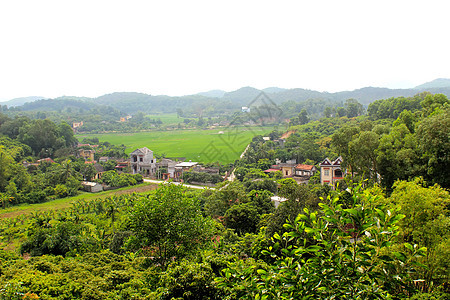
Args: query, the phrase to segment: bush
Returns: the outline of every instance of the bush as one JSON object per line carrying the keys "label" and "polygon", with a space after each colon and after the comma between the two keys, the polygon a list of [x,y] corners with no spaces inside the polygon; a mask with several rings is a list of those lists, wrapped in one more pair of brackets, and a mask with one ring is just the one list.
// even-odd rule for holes
{"label": "bush", "polygon": [[216,184],[223,181],[223,177],[217,174],[212,174],[201,172],[196,172],[190,171],[188,172],[184,172],[183,175],[183,179],[184,181],[189,183],[194,182],[205,183],[209,183]]}

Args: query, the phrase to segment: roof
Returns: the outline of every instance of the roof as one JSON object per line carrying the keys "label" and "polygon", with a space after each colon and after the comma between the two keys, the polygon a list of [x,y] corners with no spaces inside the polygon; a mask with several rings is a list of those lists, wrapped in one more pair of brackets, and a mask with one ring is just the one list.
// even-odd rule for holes
{"label": "roof", "polygon": [[294,167],[298,164],[294,163],[281,163],[277,166],[282,167]]}
{"label": "roof", "polygon": [[48,157],[49,158],[45,158],[37,160],[37,162],[40,162],[38,163],[42,162],[46,162],[55,163],[52,159]]}
{"label": "roof", "polygon": [[101,184],[94,182],[92,182],[84,181],[80,183],[84,186],[96,186]]}
{"label": "roof", "polygon": [[146,147],[141,147],[143,148],[139,148],[135,150],[131,153],[129,154],[146,154],[151,152],[153,155],[153,151],[152,151]]}
{"label": "roof", "polygon": [[281,171],[278,169],[269,168],[269,169],[262,171],[265,172],[272,172]]}
{"label": "roof", "polygon": [[313,165],[299,164],[294,168],[302,170],[311,170],[315,167]]}
{"label": "roof", "polygon": [[340,155],[336,160],[334,160],[332,164],[335,165],[341,166],[339,165],[341,164],[343,159],[342,158]]}
{"label": "roof", "polygon": [[95,168],[97,173],[105,172],[104,171],[104,170],[103,166],[97,163],[95,163],[94,165],[94,169]]}
{"label": "roof", "polygon": [[184,162],[180,163],[174,166],[177,167],[190,167],[194,166],[198,164],[198,162]]}
{"label": "roof", "polygon": [[337,158],[332,162],[328,157],[319,165],[320,167],[325,166],[340,166],[343,160],[344,159],[340,156]]}

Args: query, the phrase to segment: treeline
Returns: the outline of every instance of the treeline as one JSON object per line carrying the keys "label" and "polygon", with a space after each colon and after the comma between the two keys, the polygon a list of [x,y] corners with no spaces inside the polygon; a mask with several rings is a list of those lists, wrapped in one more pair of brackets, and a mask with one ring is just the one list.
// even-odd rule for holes
{"label": "treeline", "polygon": [[57,124],[47,119],[43,120],[31,119],[27,117],[22,117],[10,118],[6,115],[0,113],[0,134],[25,145],[26,151],[25,155],[31,155],[43,158],[44,157],[55,157],[67,155],[68,150],[70,152],[72,147],[76,145],[77,141],[73,134],[71,126],[64,122]]}
{"label": "treeline", "polygon": [[[383,123],[366,120],[362,122],[357,126],[344,126],[338,132],[334,134],[332,142],[338,153],[344,158],[344,162],[352,176],[357,176],[380,184],[389,190],[397,179],[410,180],[415,177],[421,176],[430,184],[436,183],[446,188],[450,188],[450,180],[446,174],[450,167],[450,158],[449,154],[450,144],[448,133],[450,126],[450,102],[445,95],[439,94],[433,95],[428,94],[409,99],[388,99],[374,104],[378,109],[371,107],[369,117],[382,116],[397,116],[393,122]],[[385,106],[387,105],[392,108],[390,113],[386,113]],[[419,101],[420,109],[416,109],[416,105],[410,105]]]}

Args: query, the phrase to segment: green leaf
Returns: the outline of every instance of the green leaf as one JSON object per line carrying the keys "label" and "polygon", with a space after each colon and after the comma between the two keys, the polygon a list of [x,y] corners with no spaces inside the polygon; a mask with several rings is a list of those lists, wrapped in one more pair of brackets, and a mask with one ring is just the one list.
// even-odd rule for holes
{"label": "green leaf", "polygon": [[375,210],[380,218],[381,220],[385,220],[385,214],[382,210],[375,208]]}
{"label": "green leaf", "polygon": [[283,227],[286,229],[293,229],[293,226],[290,224],[286,223],[282,225],[284,226]]}
{"label": "green leaf", "polygon": [[389,256],[385,255],[382,256],[380,256],[380,259],[384,261],[389,261],[389,262],[394,260]]}
{"label": "green leaf", "polygon": [[408,243],[404,243],[404,246],[411,251],[413,251],[414,250],[412,245]]}
{"label": "green leaf", "polygon": [[344,209],[344,211],[352,215],[356,216],[358,215],[358,211],[356,209],[350,208],[348,209]]}
{"label": "green leaf", "polygon": [[308,247],[305,249],[309,252],[316,252],[322,250],[322,247],[318,245],[312,245]]}
{"label": "green leaf", "polygon": [[399,252],[393,252],[393,255],[398,259],[403,262],[407,261],[406,260],[406,257],[403,253]]}
{"label": "green leaf", "polygon": [[308,234],[314,233],[316,230],[312,228],[308,227],[305,227],[304,231]]}

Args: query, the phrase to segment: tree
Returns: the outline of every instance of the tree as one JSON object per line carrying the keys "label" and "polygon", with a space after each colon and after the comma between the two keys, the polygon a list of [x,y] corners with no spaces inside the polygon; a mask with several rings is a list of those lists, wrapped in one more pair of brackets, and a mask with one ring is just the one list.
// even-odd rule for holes
{"label": "tree", "polygon": [[323,113],[326,118],[329,118],[333,116],[333,109],[331,107],[327,106],[324,110]]}
{"label": "tree", "polygon": [[399,242],[405,242],[417,244],[427,247],[427,255],[420,261],[426,265],[426,268],[419,268],[423,275],[418,278],[426,279],[428,287],[440,285],[445,278],[449,279],[450,273],[450,260],[448,259],[450,254],[449,242],[450,228],[450,217],[449,213],[450,203],[450,197],[449,192],[436,185],[428,188],[424,187],[422,179],[416,178],[413,182],[399,181],[394,184],[394,190],[389,200],[390,206],[406,216],[400,223],[400,233],[398,237]]}
{"label": "tree", "polygon": [[423,120],[418,127],[417,132],[417,140],[420,148],[427,162],[428,170],[426,176],[431,182],[440,184],[442,187],[449,188],[450,186],[450,178],[448,175],[448,170],[450,170],[450,137],[449,133],[450,123],[450,105],[441,110],[438,110],[433,114]]}
{"label": "tree", "polygon": [[187,194],[185,188],[171,184],[160,187],[154,194],[142,197],[138,201],[129,214],[129,220],[130,228],[135,234],[127,241],[127,247],[134,250],[143,249],[147,249],[151,251],[147,256],[154,256],[159,263],[164,267],[172,258],[179,258],[187,255],[210,239],[213,227],[212,220],[203,216],[200,210],[199,202],[197,198]]}
{"label": "tree", "polygon": [[77,144],[77,139],[74,137],[73,132],[73,131],[70,125],[64,122],[61,122],[57,127],[58,133],[61,138],[65,141],[65,146],[68,147],[72,147]]}
{"label": "tree", "polygon": [[224,217],[225,225],[229,228],[235,229],[238,234],[251,233],[255,232],[259,221],[260,217],[256,208],[252,203],[240,203],[229,208],[226,212]]}
{"label": "tree", "polygon": [[367,178],[377,181],[377,173],[378,171],[376,150],[379,145],[379,136],[375,132],[371,131],[362,131],[360,135],[351,141],[348,146],[349,148],[349,152],[353,157],[352,171],[357,171],[360,175],[364,175],[366,179]]}
{"label": "tree", "polygon": [[96,174],[97,172],[93,164],[86,164],[86,163],[82,166],[81,171],[81,173],[86,181],[90,181]]}
{"label": "tree", "polygon": [[309,117],[307,112],[306,109],[302,109],[300,113],[298,115],[299,124],[301,125],[305,124],[309,122]]}
{"label": "tree", "polygon": [[364,108],[362,104],[360,103],[355,99],[347,99],[345,102],[345,107],[347,114],[348,117],[350,118],[359,116],[363,114],[364,112]]}
{"label": "tree", "polygon": [[13,164],[13,160],[7,152],[5,151],[3,146],[0,146],[0,191],[3,191],[7,184],[10,176],[11,169],[10,165]]}
{"label": "tree", "polygon": [[355,126],[344,126],[337,132],[332,136],[332,145],[343,158],[343,166],[351,167],[354,161],[354,158],[352,154],[349,149],[349,144],[359,132],[359,129]]}
{"label": "tree", "polygon": [[54,151],[60,148],[65,146],[65,141],[59,136],[57,127],[54,123],[47,119],[45,120],[34,120],[20,128],[18,137],[19,141],[30,146],[34,153],[42,157],[48,157],[53,155]]}
{"label": "tree", "polygon": [[205,206],[206,213],[214,218],[223,217],[228,209],[232,206],[236,204],[243,203],[247,202],[247,196],[243,185],[240,181],[234,180],[236,181],[223,183],[221,187],[219,183],[218,189],[217,189],[209,196]]}
{"label": "tree", "polygon": [[343,117],[347,115],[347,112],[345,108],[343,107],[338,107],[337,109],[337,113],[339,117]]}
{"label": "tree", "polygon": [[417,142],[415,137],[408,129],[405,124],[400,123],[393,127],[390,133],[382,135],[379,141],[379,145],[376,151],[377,157],[377,167],[381,176],[381,184],[390,191],[393,184],[397,179],[406,180],[418,175],[420,170],[422,168],[422,162],[417,146]]}

